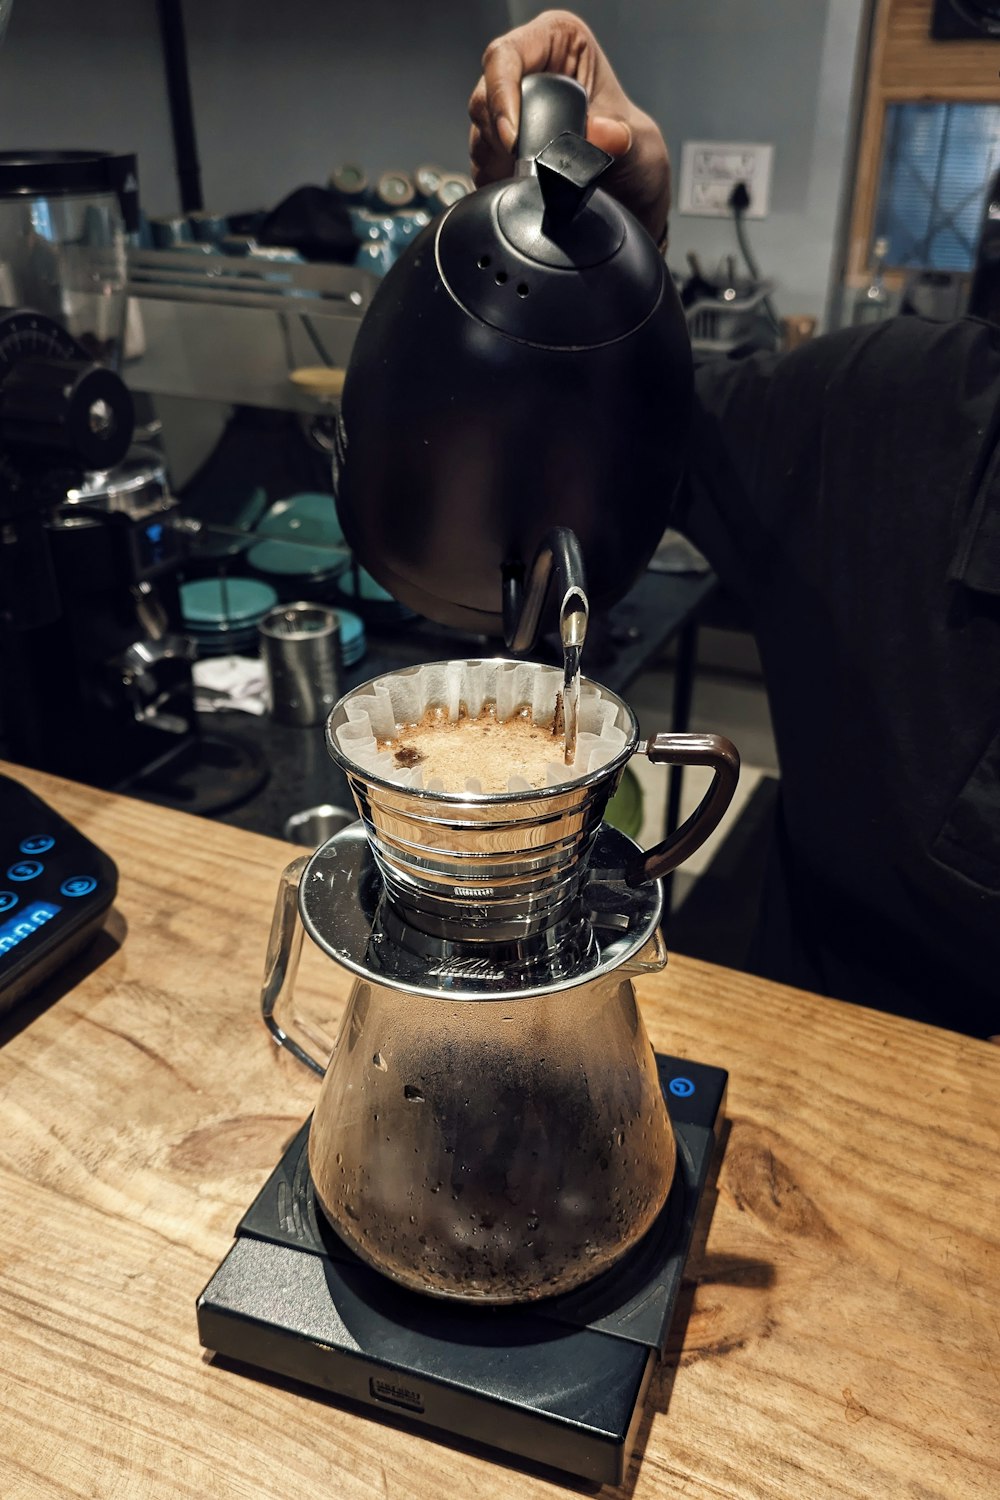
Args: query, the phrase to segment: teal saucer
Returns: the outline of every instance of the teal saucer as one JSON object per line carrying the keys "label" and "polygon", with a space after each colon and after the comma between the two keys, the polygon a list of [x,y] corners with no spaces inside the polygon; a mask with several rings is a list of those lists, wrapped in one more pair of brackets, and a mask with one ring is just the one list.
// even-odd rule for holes
{"label": "teal saucer", "polygon": [[190,581],[182,585],[180,592],[183,620],[190,625],[217,629],[242,624],[252,626],[278,603],[276,591],[265,583],[252,579],[231,576],[223,581],[218,576]]}

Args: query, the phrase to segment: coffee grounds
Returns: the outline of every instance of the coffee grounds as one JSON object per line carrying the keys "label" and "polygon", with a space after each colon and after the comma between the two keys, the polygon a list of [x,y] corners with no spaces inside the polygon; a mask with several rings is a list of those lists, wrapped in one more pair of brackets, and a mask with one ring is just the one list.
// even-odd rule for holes
{"label": "coffee grounds", "polygon": [[506,792],[511,778],[519,778],[532,787],[540,788],[548,785],[548,767],[560,760],[554,744],[562,733],[552,725],[535,725],[529,708],[523,708],[508,720],[498,720],[494,703],[486,703],[477,718],[471,718],[464,710],[452,721],[442,707],[430,707],[417,724],[398,726],[394,740],[378,742],[379,751],[391,751],[395,764],[402,769],[421,765],[425,783],[437,782],[444,791],[461,792],[471,780],[478,782],[483,793]]}
{"label": "coffee grounds", "polygon": [[394,758],[395,764],[402,768],[411,768],[425,760],[425,755],[413,746],[404,745],[395,751]]}

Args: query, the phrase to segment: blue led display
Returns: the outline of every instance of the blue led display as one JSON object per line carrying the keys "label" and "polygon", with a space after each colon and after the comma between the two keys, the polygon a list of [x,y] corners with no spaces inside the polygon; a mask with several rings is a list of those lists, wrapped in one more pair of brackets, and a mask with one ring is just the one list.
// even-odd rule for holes
{"label": "blue led display", "polygon": [[37,901],[26,905],[23,910],[0,925],[0,957],[34,934],[63,908],[51,902]]}

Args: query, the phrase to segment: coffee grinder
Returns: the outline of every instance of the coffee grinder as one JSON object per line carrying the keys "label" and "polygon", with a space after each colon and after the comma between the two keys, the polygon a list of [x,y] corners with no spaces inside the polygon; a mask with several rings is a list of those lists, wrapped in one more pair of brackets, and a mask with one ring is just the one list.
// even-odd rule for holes
{"label": "coffee grinder", "polygon": [[[261,1008],[274,1039],[323,1078],[315,1110],[238,1226],[236,1243],[197,1302],[200,1340],[218,1356],[301,1380],[427,1431],[449,1433],[604,1484],[623,1480],[651,1375],[666,1343],[696,1216],[710,1178],[727,1079],[723,1069],[651,1052],[631,978],[663,967],[661,880],[715,828],[737,783],[738,754],[722,736],[661,734],[643,743],[627,703],[577,676],[590,606],[620,599],[657,545],[681,472],[691,390],[690,351],[672,283],[648,236],[597,184],[610,160],[585,142],[586,96],[571,79],[525,79],[517,177],[464,198],[424,232],[383,280],[354,345],[337,432],[336,493],[344,532],[363,565],[401,600],[439,622],[503,635],[510,652],[528,652],[549,623],[562,639],[565,673],[518,659],[437,663],[420,695],[454,721],[492,702],[497,715],[561,702],[568,756],[545,785],[445,792],[387,771],[379,747],[409,673],[390,674],[347,695],[329,718],[328,745],[349,781],[361,820],[285,870],[269,942]],[[601,821],[631,755],[713,769],[712,785],[691,819],[648,852]],[[295,1023],[294,982],[303,932],[355,979],[336,1043],[314,1057],[315,1027]]]}
{"label": "coffee grinder", "polygon": [[181,535],[171,527],[176,502],[144,481],[132,487],[126,462],[132,430],[132,398],[116,375],[96,363],[58,324],[33,311],[0,311],[0,720],[6,755],[15,761],[103,786],[123,787],[152,765],[188,749],[194,740],[190,642],[171,628],[178,616],[175,579]]}
{"label": "coffee grinder", "polygon": [[174,524],[176,505],[145,454],[130,450],[133,428],[132,398],[115,371],[120,363],[126,308],[126,244],[137,210],[136,158],[106,152],[0,153],[0,304],[0,396],[0,715],[5,753],[14,760],[104,786],[127,787],[140,772],[189,748],[194,740],[190,643],[176,630],[180,617],[175,578],[182,539]]}

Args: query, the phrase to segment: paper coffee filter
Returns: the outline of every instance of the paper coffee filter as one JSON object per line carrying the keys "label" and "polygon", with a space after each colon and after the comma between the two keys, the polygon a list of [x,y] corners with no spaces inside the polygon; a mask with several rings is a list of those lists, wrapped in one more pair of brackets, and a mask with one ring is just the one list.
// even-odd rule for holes
{"label": "paper coffee filter", "polygon": [[[429,707],[443,707],[452,722],[458,718],[462,705],[470,718],[478,717],[487,701],[495,701],[498,720],[508,720],[527,704],[535,724],[551,726],[563,678],[560,670],[535,664],[500,660],[435,663],[376,678],[365,692],[350,697],[343,706],[348,720],[333,731],[340,752],[362,770],[403,787],[439,791],[443,788],[436,778],[425,783],[421,766],[399,768],[391,751],[379,751],[378,742],[395,738],[398,726],[418,724]],[[629,725],[625,712],[593,683],[581,682],[577,755],[573,766],[564,765],[558,752],[546,769],[547,785],[558,785],[595,771],[615,758],[626,745]],[[511,776],[507,790],[515,792],[529,789],[523,778]],[[469,778],[463,790],[474,793],[480,791],[479,781]],[[553,746],[557,751],[562,742],[554,738]]]}

